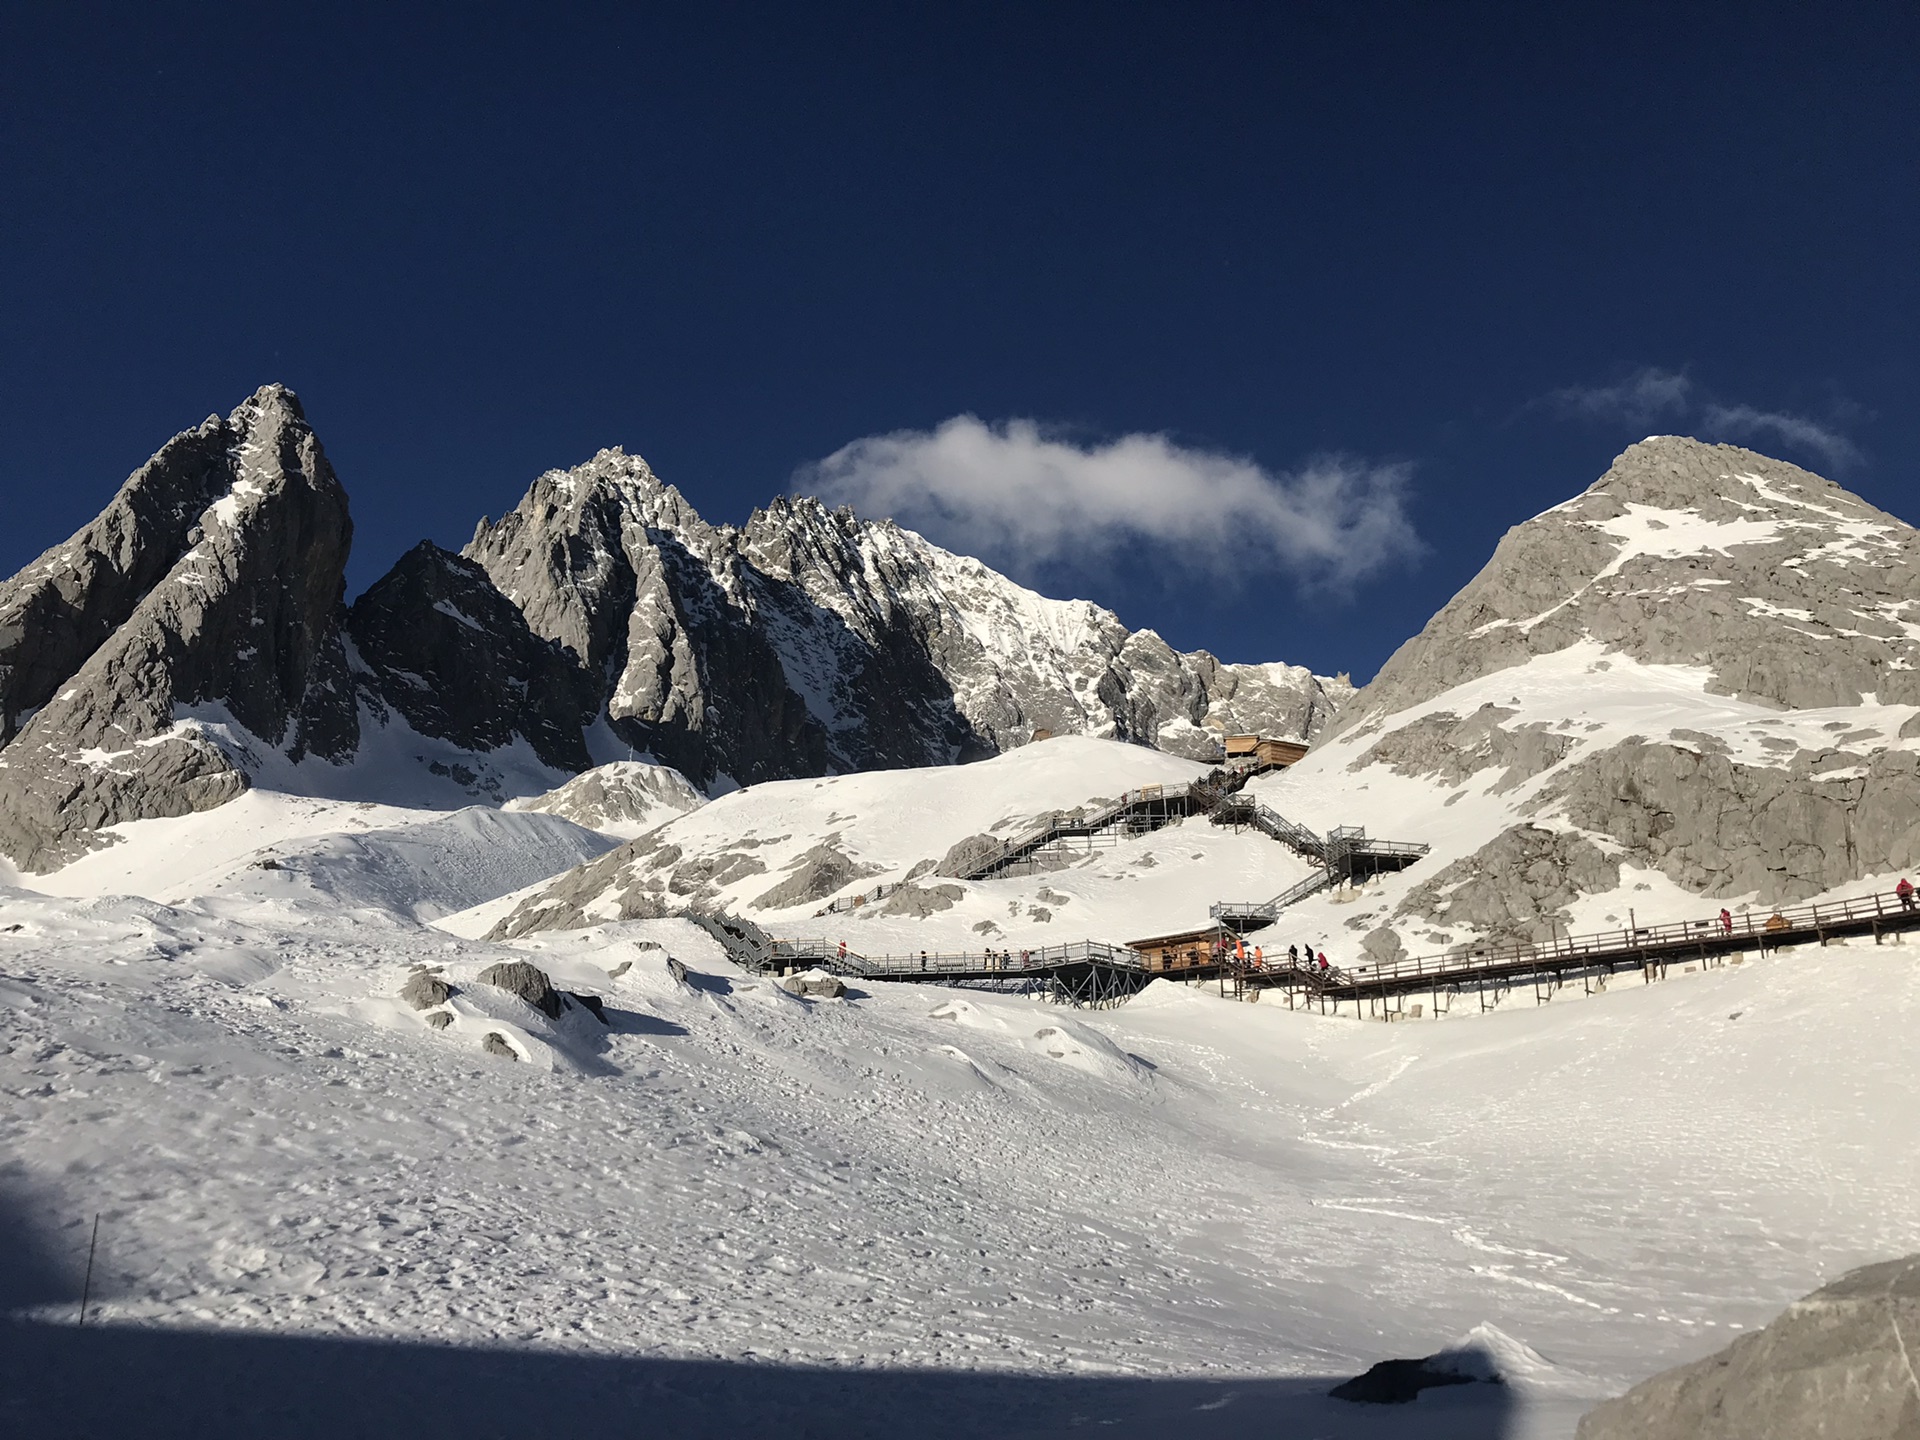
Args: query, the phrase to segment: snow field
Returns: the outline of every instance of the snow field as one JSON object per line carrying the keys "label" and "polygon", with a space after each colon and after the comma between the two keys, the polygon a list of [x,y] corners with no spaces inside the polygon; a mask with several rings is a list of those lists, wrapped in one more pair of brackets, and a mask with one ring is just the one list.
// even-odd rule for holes
{"label": "snow field", "polygon": [[[1522,1433],[1567,1434],[1580,1407],[1667,1363],[1705,1352],[1851,1264],[1920,1247],[1920,1109],[1909,1037],[1920,992],[1910,947],[1834,947],[1451,1025],[1370,1025],[1229,1002],[1163,983],[1114,1012],[1065,1012],[1017,997],[900,985],[811,1002],[730,969],[704,934],[679,921],[633,922],[494,947],[400,920],[248,897],[178,908],[131,900],[75,901],[8,892],[0,909],[7,1187],[56,1244],[79,1244],[84,1216],[103,1212],[103,1319],[550,1347],[597,1353],[1069,1375],[1342,1376],[1389,1355],[1424,1355],[1485,1324],[1546,1358],[1523,1383]],[[471,980],[484,963],[518,954],[608,1001],[613,1026],[561,1025]],[[440,1033],[391,997],[414,964],[444,966],[462,1020]],[[533,1064],[484,1055],[479,1036],[504,1025]],[[685,987],[667,972],[668,952],[693,968]]]}

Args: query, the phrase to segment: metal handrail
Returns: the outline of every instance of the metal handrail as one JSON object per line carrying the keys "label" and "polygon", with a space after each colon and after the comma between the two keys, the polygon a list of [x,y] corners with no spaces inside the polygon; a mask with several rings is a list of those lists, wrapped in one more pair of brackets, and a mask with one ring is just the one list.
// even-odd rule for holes
{"label": "metal handrail", "polygon": [[1891,917],[1920,919],[1920,907],[1902,902],[1897,892],[1878,892],[1854,899],[1776,908],[1757,921],[1753,911],[1721,921],[1718,917],[1610,930],[1537,942],[1515,941],[1464,946],[1445,953],[1375,963],[1356,976],[1356,984],[1389,984],[1441,974],[1468,974],[1545,960],[1618,957],[1741,938],[1758,940],[1763,946],[1785,935]]}

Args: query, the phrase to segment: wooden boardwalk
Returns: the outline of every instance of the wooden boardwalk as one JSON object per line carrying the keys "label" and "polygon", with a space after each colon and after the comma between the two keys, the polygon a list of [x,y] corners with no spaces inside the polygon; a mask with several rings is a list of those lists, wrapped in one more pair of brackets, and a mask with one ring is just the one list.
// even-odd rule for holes
{"label": "wooden boardwalk", "polygon": [[[1713,918],[1529,942],[1464,946],[1439,954],[1323,971],[1277,957],[1260,965],[1234,957],[1231,932],[1219,930],[1220,942],[1195,962],[1144,954],[1125,945],[1090,939],[1041,948],[869,955],[850,950],[840,941],[777,939],[750,921],[729,915],[692,915],[742,967],[761,974],[816,968],[867,981],[972,985],[1040,992],[1062,1002],[1084,1005],[1120,1004],[1156,979],[1217,981],[1223,992],[1245,998],[1265,989],[1283,993],[1292,1006],[1379,1019],[1446,1013],[1456,1000],[1471,997],[1487,1010],[1516,988],[1532,987],[1539,1002],[1576,980],[1590,993],[1621,971],[1640,971],[1647,980],[1663,978],[1670,966],[1738,962],[1784,948],[1871,935],[1876,942],[1920,928],[1920,907],[1905,903],[1892,891],[1732,917],[1730,925]],[[1425,1004],[1407,1005],[1416,996],[1430,997]]]}
{"label": "wooden boardwalk", "polygon": [[1834,939],[1870,936],[1875,940],[1920,929],[1920,906],[1902,902],[1896,892],[1880,892],[1845,900],[1745,913],[1723,922],[1719,917],[1593,933],[1538,942],[1483,943],[1458,947],[1445,953],[1321,971],[1284,962],[1232,967],[1231,984],[1238,995],[1267,988],[1288,991],[1293,1002],[1335,1014],[1350,1003],[1356,1015],[1390,1019],[1406,1012],[1407,997],[1427,994],[1435,1011],[1444,1013],[1455,999],[1472,995],[1485,1010],[1509,990],[1531,985],[1542,1002],[1567,983],[1579,980],[1590,993],[1614,973],[1636,969],[1648,979],[1663,978],[1671,965],[1734,963],[1791,946],[1823,945]]}

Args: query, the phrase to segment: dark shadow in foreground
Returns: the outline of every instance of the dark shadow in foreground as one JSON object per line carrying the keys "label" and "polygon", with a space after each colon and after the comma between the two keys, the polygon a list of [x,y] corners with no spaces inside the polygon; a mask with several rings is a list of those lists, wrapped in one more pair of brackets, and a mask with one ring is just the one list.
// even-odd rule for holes
{"label": "dark shadow in foreground", "polygon": [[[1182,1440],[1511,1440],[1518,1398],[1503,1386],[1476,1383],[1425,1392],[1412,1404],[1352,1404],[1326,1394],[1341,1376],[1282,1379],[1154,1379],[899,1369],[829,1369],[767,1361],[706,1361],[554,1350],[467,1347],[380,1338],[330,1338],[284,1332],[164,1328],[66,1320],[78,1312],[89,1217],[73,1214],[61,1228],[36,1223],[53,1209],[16,1175],[0,1174],[0,1435],[11,1440],[298,1440],[610,1440],[614,1437],[783,1440],[960,1440],[1063,1436]],[[107,1262],[95,1277],[93,1301],[112,1303],[122,1266]],[[102,1256],[111,1257],[112,1211],[108,1211]],[[10,1319],[30,1306],[44,1319]]]}
{"label": "dark shadow in foreground", "polygon": [[73,1440],[227,1440],[457,1437],[461,1440],[595,1440],[599,1437],[817,1437],[821,1440],[944,1440],[948,1437],[1087,1436],[1208,1440],[1409,1437],[1431,1440],[1502,1440],[1513,1433],[1513,1395],[1503,1387],[1476,1383],[1429,1392],[1407,1405],[1355,1405],[1327,1397],[1335,1377],[1297,1380],[1147,1380],[908,1370],[825,1370],[764,1363],[730,1363],[448,1346],[251,1332],[0,1322],[0,1434]]}

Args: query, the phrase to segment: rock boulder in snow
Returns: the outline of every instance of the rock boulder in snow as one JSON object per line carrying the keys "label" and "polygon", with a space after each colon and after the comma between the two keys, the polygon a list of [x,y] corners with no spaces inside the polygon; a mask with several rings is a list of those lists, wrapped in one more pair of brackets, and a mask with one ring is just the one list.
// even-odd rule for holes
{"label": "rock boulder in snow", "polygon": [[478,982],[496,987],[514,995],[552,1019],[561,1015],[562,1003],[547,974],[525,960],[495,963],[481,971],[476,978]]}
{"label": "rock boulder in snow", "polygon": [[1744,1335],[1715,1355],[1661,1374],[1595,1409],[1579,1423],[1578,1440],[1900,1440],[1920,1434],[1920,1390],[1911,1356],[1920,1345],[1920,1256],[1860,1268],[1795,1303],[1764,1329]]}
{"label": "rock boulder in snow", "polygon": [[404,1000],[415,1010],[424,1011],[446,1003],[454,993],[453,988],[440,976],[426,970],[416,970],[405,981],[400,992],[400,998]]}

